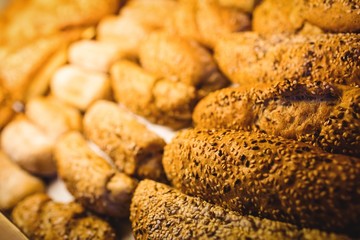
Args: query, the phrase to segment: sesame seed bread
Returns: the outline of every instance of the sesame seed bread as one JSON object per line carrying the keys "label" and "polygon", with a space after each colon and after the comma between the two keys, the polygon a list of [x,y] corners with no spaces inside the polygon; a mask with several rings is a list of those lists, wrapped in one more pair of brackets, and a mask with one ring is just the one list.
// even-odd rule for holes
{"label": "sesame seed bread", "polygon": [[173,186],[186,194],[199,197],[210,202],[238,212],[242,215],[252,215],[290,223],[303,227],[315,228],[323,230],[359,235],[358,228],[360,216],[360,159],[343,155],[329,154],[316,147],[295,141],[264,134],[222,129],[210,130],[191,129],[181,131],[165,148],[163,163],[166,174]]}
{"label": "sesame seed bread", "polygon": [[260,82],[272,82],[286,78],[301,81],[309,80],[312,81],[320,81],[356,86],[360,86],[360,34],[329,34],[307,35],[293,35],[279,34],[263,37],[255,33],[247,32],[249,33],[235,33],[219,39],[215,48],[215,58],[220,68],[227,77],[233,82],[242,85],[250,84],[251,85]]}
{"label": "sesame seed bread", "polygon": [[203,128],[224,128],[254,130],[259,130],[266,133],[296,140],[318,146],[329,152],[338,153],[360,157],[360,88],[329,84],[321,81],[303,84],[295,81],[286,80],[275,85],[265,84],[245,90],[244,88],[229,88],[220,90],[211,94],[198,103],[193,114],[193,119],[195,126]]}
{"label": "sesame seed bread", "polygon": [[322,232],[318,230],[306,229],[299,229],[293,225],[276,221],[249,216],[243,216],[238,213],[209,203],[199,198],[186,195],[177,190],[166,185],[149,180],[142,180],[135,192],[131,207],[131,220],[134,235],[136,239],[260,239],[332,239],[349,239],[344,236]]}

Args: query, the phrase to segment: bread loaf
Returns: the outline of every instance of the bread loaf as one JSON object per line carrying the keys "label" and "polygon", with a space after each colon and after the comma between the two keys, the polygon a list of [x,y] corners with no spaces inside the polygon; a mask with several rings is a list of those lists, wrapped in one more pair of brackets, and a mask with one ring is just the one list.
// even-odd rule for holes
{"label": "bread loaf", "polygon": [[188,196],[166,185],[149,180],[142,180],[135,192],[131,207],[131,220],[134,235],[136,239],[267,239],[349,239],[344,236],[326,233],[318,230],[304,229],[299,229],[293,225],[276,221],[249,216],[243,216],[236,212],[231,211],[209,203],[197,197]]}
{"label": "bread loaf", "polygon": [[86,212],[80,204],[73,202],[66,204],[57,203],[50,200],[50,198],[44,194],[35,194],[25,199],[16,206],[12,213],[12,221],[31,239],[37,240],[40,239],[52,239],[56,240],[65,239],[104,239],[115,240],[115,232],[112,228],[109,223],[90,213]]}
{"label": "bread loaf", "polygon": [[360,29],[360,2],[351,0],[334,0],[330,1],[316,0],[295,0],[295,4],[300,8],[300,12],[302,17],[311,23],[316,25],[326,30],[333,32],[358,32]]}
{"label": "bread loaf", "polygon": [[198,103],[194,111],[193,119],[196,126],[204,128],[224,128],[256,130],[283,137],[297,140],[318,146],[329,152],[340,153],[360,157],[360,122],[359,118],[360,88],[328,84],[324,82],[317,82],[304,84],[294,81],[286,80],[273,86],[266,84],[247,90],[240,88],[227,88],[211,94]]}
{"label": "bread loaf", "polygon": [[79,202],[88,208],[98,213],[119,217],[127,217],[129,214],[129,208],[132,195],[137,183],[137,181],[124,174],[118,172],[104,159],[91,150],[86,141],[80,133],[76,132],[69,132],[62,137],[58,142],[55,149],[55,155],[59,176],[65,183],[68,190],[75,198]]}
{"label": "bread loaf", "polygon": [[243,85],[249,84],[252,85],[259,82],[272,82],[284,79],[294,79],[298,81],[310,80],[311,81],[320,81],[356,86],[360,86],[360,36],[357,34],[328,34],[308,35],[304,36],[298,35],[272,35],[268,37],[262,37],[254,33],[237,33],[221,38],[217,43],[215,50],[215,58],[220,68],[231,81]]}
{"label": "bread loaf", "polygon": [[149,130],[132,115],[132,113],[125,109],[120,107],[114,103],[107,101],[97,101],[86,113],[84,119],[84,132],[87,137],[96,144],[113,159],[115,165],[120,171],[132,176],[142,179],[147,178],[159,181],[163,181],[166,179],[161,160],[165,143],[161,137]]}
{"label": "bread loaf", "polygon": [[259,133],[219,129],[215,130],[188,129],[180,132],[165,148],[163,163],[166,174],[173,186],[186,194],[199,197],[210,202],[238,212],[242,215],[252,215],[295,224],[299,226],[358,235],[358,228],[360,216],[360,159],[343,155],[329,154],[316,147],[296,141]]}
{"label": "bread loaf", "polygon": [[2,152],[0,152],[0,211],[7,210],[13,208],[15,205],[26,197],[35,193],[43,192],[45,188],[43,183],[40,179],[33,176],[28,173],[22,169],[13,162]]}

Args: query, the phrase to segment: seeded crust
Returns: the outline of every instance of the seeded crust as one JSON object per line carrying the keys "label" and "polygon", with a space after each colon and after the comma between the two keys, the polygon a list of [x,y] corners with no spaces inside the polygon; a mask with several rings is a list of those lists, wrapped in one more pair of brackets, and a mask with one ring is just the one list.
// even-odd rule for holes
{"label": "seeded crust", "polygon": [[159,78],[166,78],[175,81],[182,82],[197,89],[199,97],[200,98],[206,95],[210,92],[228,85],[228,82],[218,69],[212,55],[204,48],[194,41],[170,33],[162,32],[155,32],[150,34],[140,47],[139,57],[142,67]]}
{"label": "seeded crust", "polygon": [[14,207],[18,202],[22,200],[26,197],[35,193],[42,192],[44,191],[45,187],[43,183],[40,179],[33,176],[28,173],[22,169],[18,166],[12,161],[0,150],[0,211],[10,209]]}
{"label": "seeded crust", "polygon": [[66,204],[57,203],[50,200],[49,197],[44,194],[35,194],[25,199],[16,206],[12,213],[12,219],[17,226],[31,239],[52,239],[56,240],[65,239],[115,239],[115,232],[109,224],[103,220],[85,211],[82,206],[74,202]]}
{"label": "seeded crust", "polygon": [[65,183],[68,190],[81,204],[98,213],[119,217],[127,217],[129,214],[129,208],[132,195],[138,182],[123,173],[116,172],[106,160],[100,157],[91,150],[83,136],[77,132],[71,132],[64,135],[58,142],[55,149],[55,156],[57,164],[59,176]]}
{"label": "seeded crust", "polygon": [[111,81],[112,87],[116,101],[123,104],[128,108],[135,113],[145,117],[150,121],[159,124],[168,126],[174,129],[182,128],[190,125],[191,119],[192,111],[197,100],[197,93],[195,88],[184,83],[162,78],[158,78],[143,69],[138,65],[129,61],[123,60],[114,64],[111,70]]}
{"label": "seeded crust", "polygon": [[307,20],[311,23],[320,27],[326,30],[334,32],[358,32],[360,29],[360,2],[356,0],[333,0],[329,1],[319,0],[295,0],[296,5],[299,6],[301,15]]}
{"label": "seeded crust", "polygon": [[214,130],[191,129],[182,131],[165,148],[163,162],[164,168],[168,178],[174,187],[189,195],[196,196],[210,202],[238,212],[242,215],[252,215],[295,224],[301,227],[317,228],[323,230],[359,235],[360,203],[360,159],[343,155],[330,154],[304,143],[264,134],[222,129]]}
{"label": "seeded crust", "polygon": [[135,192],[131,207],[131,214],[130,218],[132,223],[133,233],[136,239],[347,239],[347,237],[323,232],[318,230],[300,229],[293,225],[250,216],[242,216],[237,213],[206,202],[196,197],[187,196],[179,191],[166,185],[149,180],[142,180]]}
{"label": "seeded crust", "polygon": [[360,35],[356,34],[333,34],[303,35],[274,35],[267,37],[262,37],[255,33],[236,33],[220,39],[215,49],[215,58],[220,68],[231,81],[243,85],[249,84],[251,85],[260,82],[273,82],[282,79],[295,79],[299,81],[306,81],[304,80],[316,81],[320,80],[328,82],[356,86],[360,86]]}
{"label": "seeded crust", "polygon": [[129,111],[112,102],[106,101],[97,101],[86,113],[84,119],[84,132],[87,138],[96,144],[113,159],[115,164],[119,170],[129,175],[142,179],[147,178],[159,181],[163,181],[166,179],[162,164],[163,149],[165,144],[164,140],[153,132],[147,129],[145,125],[141,124]]}
{"label": "seeded crust", "polygon": [[[213,48],[216,41],[219,36],[233,32],[237,32],[251,29],[250,28],[251,24],[249,15],[238,9],[231,7],[224,7],[216,0],[183,0],[179,2],[177,9],[173,12],[172,17],[167,30],[185,38],[193,39],[210,48]],[[254,4],[253,1],[244,1],[241,4],[238,0],[238,4],[246,5],[245,2],[250,5]]]}
{"label": "seeded crust", "polygon": [[220,90],[211,94],[198,103],[193,114],[194,125],[201,128],[223,128],[253,130],[258,130],[269,134],[297,140],[318,146],[328,152],[345,154],[360,157],[360,88],[328,84],[324,82],[318,82],[303,84],[287,80],[272,86],[265,84],[246,90],[242,88],[229,88]]}

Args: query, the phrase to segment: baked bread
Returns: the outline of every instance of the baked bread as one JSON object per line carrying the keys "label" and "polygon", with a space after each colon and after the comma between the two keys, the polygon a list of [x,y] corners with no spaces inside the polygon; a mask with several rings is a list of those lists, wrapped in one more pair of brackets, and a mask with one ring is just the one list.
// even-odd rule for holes
{"label": "baked bread", "polygon": [[[251,24],[249,15],[238,9],[224,6],[217,0],[180,0],[178,6],[174,12],[173,10],[172,18],[167,29],[167,31],[175,33],[176,35],[195,40],[204,45],[210,48],[213,48],[216,41],[219,36],[234,32],[249,30]],[[238,1],[239,4],[243,3],[247,2],[247,4],[252,5],[254,1]]]}
{"label": "baked bread", "polygon": [[44,183],[40,179],[33,176],[28,173],[22,169],[13,162],[2,152],[0,152],[0,211],[11,209],[19,202],[24,199],[24,198],[33,194],[43,192],[45,188]]}
{"label": "baked bread", "polygon": [[53,176],[56,172],[55,162],[53,160],[53,148],[54,140],[39,127],[23,115],[19,115],[10,122],[3,130],[0,136],[2,150],[17,164],[31,173],[44,176]]}
{"label": "baked bread", "polygon": [[193,114],[194,125],[203,128],[229,128],[234,129],[257,130],[270,134],[296,140],[318,146],[329,152],[338,153],[360,157],[360,122],[359,118],[360,88],[329,84],[320,81],[304,84],[289,79],[274,85],[264,84],[247,90],[243,88],[229,88],[220,90],[211,94],[198,103]]}
{"label": "baked bread", "polygon": [[77,0],[73,1],[61,0],[49,1],[28,0],[24,1],[12,1],[4,11],[4,15],[0,18],[0,22],[4,22],[4,24],[0,38],[0,45],[9,46],[16,48],[21,46],[37,38],[46,36],[78,27],[88,26],[96,24],[101,18],[107,15],[118,11],[120,4],[124,0],[106,0],[102,1],[92,0]]}
{"label": "baked bread", "polygon": [[133,112],[146,118],[152,122],[168,126],[174,129],[190,126],[192,111],[198,99],[198,95],[194,86],[190,86],[182,82],[164,78],[159,78],[143,69],[135,63],[126,60],[122,60],[115,63],[111,70],[111,83],[114,95],[116,101],[124,105]]}
{"label": "baked bread", "polygon": [[282,33],[293,34],[319,34],[323,32],[322,29],[305,21],[300,11],[299,5],[293,0],[263,0],[255,9],[253,13],[252,24],[252,30],[260,34],[278,34]]}
{"label": "baked bread", "polygon": [[148,180],[144,180],[139,183],[134,195],[131,206],[131,218],[133,233],[136,239],[267,239],[348,239],[347,237],[309,229],[300,229],[293,225],[276,221],[249,216],[243,216],[236,212],[231,211],[209,203],[197,197],[188,196],[175,189],[163,184]]}
{"label": "baked bread", "polygon": [[138,121],[131,112],[123,108],[112,102],[106,101],[98,101],[85,113],[84,120],[84,133],[87,138],[96,144],[106,153],[110,156],[119,170],[131,176],[142,179],[148,178],[159,181],[163,181],[166,179],[161,160],[165,143],[163,139],[153,132],[147,129],[147,127]]}
{"label": "baked bread", "polygon": [[295,0],[295,4],[299,7],[300,11],[302,17],[311,23],[324,29],[333,32],[358,32],[360,29],[360,2],[351,0],[334,0],[330,1],[314,0]]}
{"label": "baked bread", "polygon": [[356,86],[360,86],[360,35],[356,34],[330,34],[308,35],[304,36],[300,35],[273,35],[266,38],[254,33],[236,33],[220,39],[217,44],[215,50],[215,58],[220,68],[224,73],[232,82],[244,85],[248,84],[252,85],[259,82],[272,82],[284,79],[294,79],[300,81],[308,80],[313,81],[321,80],[327,82]]}
{"label": "baked bread", "polygon": [[213,130],[190,129],[181,131],[165,148],[163,163],[166,174],[173,186],[186,194],[199,197],[207,201],[238,212],[242,215],[252,215],[279,221],[292,223],[301,227],[307,227],[359,236],[360,196],[359,188],[360,180],[360,159],[343,155],[329,154],[316,147],[296,141],[259,133],[221,129]]}
{"label": "baked bread", "polygon": [[226,86],[228,82],[220,72],[216,65],[212,55],[195,41],[164,32],[154,32],[143,42],[140,48],[139,57],[141,65],[145,70],[150,72],[159,78],[165,78],[185,83],[190,86],[194,86],[199,92],[199,98],[204,96],[209,92]]}
{"label": "baked bread", "polygon": [[98,213],[118,217],[127,217],[129,214],[129,208],[132,195],[137,185],[137,181],[122,173],[117,172],[109,163],[94,152],[90,148],[84,137],[79,132],[70,132],[66,134],[57,142],[55,150],[55,157],[59,176],[65,183],[68,190],[75,198],[79,202],[86,207]]}
{"label": "baked bread", "polygon": [[73,202],[67,204],[57,203],[44,194],[35,194],[25,199],[16,206],[12,213],[12,221],[31,239],[37,240],[40,239],[52,239],[56,240],[65,239],[104,239],[115,240],[116,238],[114,229],[110,225],[110,224],[96,216],[86,211],[80,204]]}

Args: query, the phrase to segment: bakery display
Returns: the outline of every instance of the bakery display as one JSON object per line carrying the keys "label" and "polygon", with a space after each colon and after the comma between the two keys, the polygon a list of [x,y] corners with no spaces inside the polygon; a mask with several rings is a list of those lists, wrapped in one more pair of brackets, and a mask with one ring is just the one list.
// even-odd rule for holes
{"label": "bakery display", "polygon": [[8,0],[0,3],[0,116],[0,211],[14,223],[29,239],[178,239],[359,239],[360,200],[359,193],[360,121],[360,48],[359,41],[360,5],[357,1],[343,0],[322,1],[318,0],[137,0],[75,1]]}

